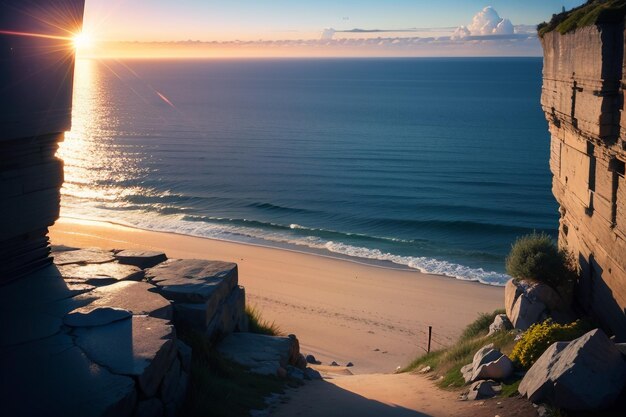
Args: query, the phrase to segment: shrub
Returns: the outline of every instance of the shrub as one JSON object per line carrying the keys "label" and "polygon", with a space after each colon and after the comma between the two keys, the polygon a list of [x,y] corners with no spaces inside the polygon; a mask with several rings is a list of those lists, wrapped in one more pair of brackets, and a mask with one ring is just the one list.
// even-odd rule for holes
{"label": "shrub", "polygon": [[561,341],[571,341],[581,336],[590,330],[590,326],[587,322],[579,320],[565,325],[561,325],[549,319],[546,321],[532,325],[524,334],[514,347],[510,357],[512,361],[523,368],[527,369],[531,367],[536,361],[553,343]]}
{"label": "shrub", "polygon": [[576,268],[570,254],[563,250],[559,250],[554,241],[550,236],[544,233],[535,233],[518,238],[514,244],[506,260],[506,269],[508,274],[517,279],[526,279],[544,283],[556,289],[573,284],[576,276]]}

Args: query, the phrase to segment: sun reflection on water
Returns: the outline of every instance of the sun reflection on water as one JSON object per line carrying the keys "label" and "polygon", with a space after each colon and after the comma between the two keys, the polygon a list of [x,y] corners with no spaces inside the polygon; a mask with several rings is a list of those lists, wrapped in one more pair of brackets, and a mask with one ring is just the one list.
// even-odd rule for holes
{"label": "sun reflection on water", "polygon": [[126,184],[136,184],[139,179],[148,172],[140,164],[143,156],[126,152],[125,148],[113,139],[119,132],[120,122],[115,112],[115,102],[106,77],[110,77],[96,61],[88,60],[77,60],[75,70],[72,121],[72,130],[65,135],[65,141],[61,144],[57,155],[65,162],[65,181],[61,191],[62,195],[62,215],[99,218],[99,208],[122,208],[128,204],[126,197],[134,195],[145,195],[148,191],[136,186],[126,186]]}

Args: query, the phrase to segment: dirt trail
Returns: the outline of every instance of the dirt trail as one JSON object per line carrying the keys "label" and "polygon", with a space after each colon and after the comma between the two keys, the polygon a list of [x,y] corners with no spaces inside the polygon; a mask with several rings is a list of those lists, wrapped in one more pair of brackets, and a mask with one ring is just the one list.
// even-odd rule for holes
{"label": "dirt trail", "polygon": [[269,415],[279,417],[348,417],[353,416],[364,417],[481,417],[536,417],[537,413],[531,404],[519,398],[493,399],[485,401],[458,401],[459,391],[447,391],[437,388],[432,380],[420,375],[404,373],[400,374],[325,375],[324,381],[308,382],[303,386],[288,393],[289,401],[276,409]]}

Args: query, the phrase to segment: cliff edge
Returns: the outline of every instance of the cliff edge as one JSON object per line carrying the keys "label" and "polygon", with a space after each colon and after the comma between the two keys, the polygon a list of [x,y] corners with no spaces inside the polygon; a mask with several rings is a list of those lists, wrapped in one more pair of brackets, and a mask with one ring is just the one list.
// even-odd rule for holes
{"label": "cliff edge", "polygon": [[551,136],[550,167],[553,174],[553,192],[560,206],[559,244],[573,253],[581,264],[581,276],[577,290],[577,302],[582,310],[596,318],[604,328],[621,340],[626,340],[626,184],[625,177],[626,145],[626,115],[624,111],[624,41],[624,16],[626,1],[591,1],[577,9],[554,17],[552,22],[539,27],[544,54],[543,81],[541,104],[547,119]]}

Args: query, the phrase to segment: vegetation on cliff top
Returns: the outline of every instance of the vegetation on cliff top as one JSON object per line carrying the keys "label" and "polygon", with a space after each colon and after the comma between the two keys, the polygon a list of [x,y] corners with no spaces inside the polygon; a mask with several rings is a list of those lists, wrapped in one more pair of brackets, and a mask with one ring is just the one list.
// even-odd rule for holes
{"label": "vegetation on cliff top", "polygon": [[517,238],[506,260],[506,272],[515,279],[524,279],[543,283],[567,294],[576,280],[577,276],[576,263],[572,255],[565,250],[558,248],[556,242],[548,235],[544,233],[534,233]]}
{"label": "vegetation on cliff top", "polygon": [[542,37],[546,34],[555,30],[562,34],[570,32],[580,28],[596,24],[607,23],[615,23],[622,22],[626,14],[626,0],[588,0],[586,3],[569,11],[553,15],[550,21],[539,24],[537,28],[539,36]]}

